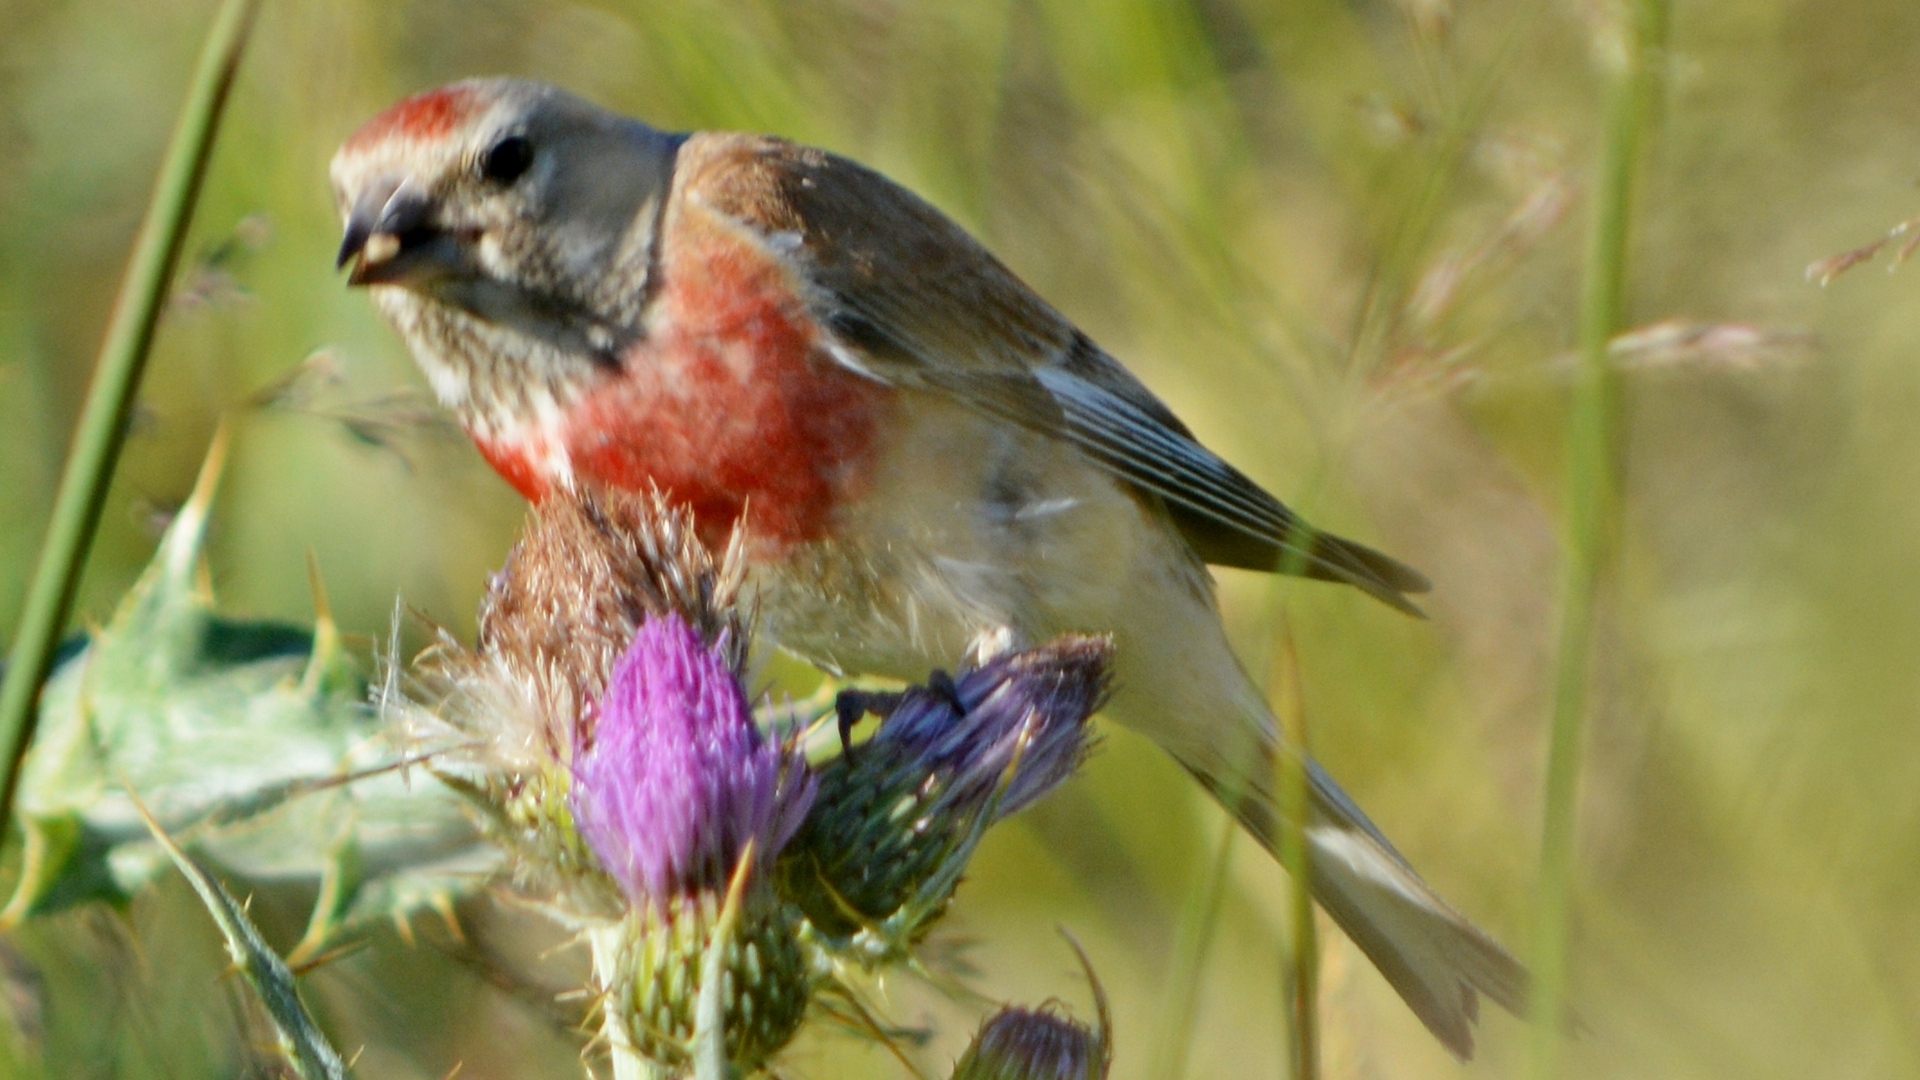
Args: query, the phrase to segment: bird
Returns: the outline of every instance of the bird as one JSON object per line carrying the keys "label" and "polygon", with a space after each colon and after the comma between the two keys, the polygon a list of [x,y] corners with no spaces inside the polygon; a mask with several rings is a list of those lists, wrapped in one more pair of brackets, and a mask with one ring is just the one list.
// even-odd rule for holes
{"label": "bird", "polygon": [[[459,418],[484,459],[529,501],[590,486],[663,493],[690,510],[700,533],[716,543],[744,521],[749,584],[764,635],[829,671],[922,681],[929,669],[1074,633],[1109,634],[1116,648],[1116,688],[1105,714],[1162,747],[1271,851],[1303,841],[1312,895],[1440,1041],[1462,1061],[1472,1056],[1480,994],[1523,1016],[1529,976],[1519,960],[1440,897],[1325,771],[1291,742],[1229,647],[1207,566],[1246,567],[1345,584],[1410,615],[1428,579],[1396,559],[1314,528],[1201,442],[1145,385],[945,214],[904,187],[849,159],[772,136],[727,132],[667,133],[540,82],[490,77],[412,95],[363,123],[333,156],[329,175],[345,231],[337,263],[399,333],[441,403]],[[1304,814],[1282,814],[1275,775],[1284,761],[1305,777]]]}

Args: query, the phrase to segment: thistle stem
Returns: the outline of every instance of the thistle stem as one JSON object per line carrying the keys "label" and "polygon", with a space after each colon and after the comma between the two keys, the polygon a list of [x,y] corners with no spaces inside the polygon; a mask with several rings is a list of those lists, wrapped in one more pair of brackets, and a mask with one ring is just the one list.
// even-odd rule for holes
{"label": "thistle stem", "polygon": [[211,154],[214,140],[258,6],[258,0],[224,0],[203,46],[181,117],[171,140],[115,306],[56,497],[54,509],[0,692],[0,752],[5,754],[4,782],[0,784],[0,837],[5,837],[22,759],[36,726],[39,690],[48,675],[93,540],[136,395]]}

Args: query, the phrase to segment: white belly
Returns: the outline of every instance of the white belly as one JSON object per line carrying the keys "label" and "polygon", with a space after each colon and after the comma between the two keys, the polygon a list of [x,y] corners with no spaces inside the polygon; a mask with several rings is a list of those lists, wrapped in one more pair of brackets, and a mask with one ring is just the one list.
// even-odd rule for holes
{"label": "white belly", "polygon": [[1245,722],[1247,684],[1224,639],[1206,570],[1158,512],[1063,443],[985,419],[941,398],[909,398],[874,489],[844,516],[837,539],[798,549],[778,565],[757,569],[754,579],[765,632],[787,649],[834,670],[922,681],[934,667],[952,670],[982,641],[1018,645],[1069,632],[1112,634],[1118,646],[1114,716],[1177,752],[1196,752]]}

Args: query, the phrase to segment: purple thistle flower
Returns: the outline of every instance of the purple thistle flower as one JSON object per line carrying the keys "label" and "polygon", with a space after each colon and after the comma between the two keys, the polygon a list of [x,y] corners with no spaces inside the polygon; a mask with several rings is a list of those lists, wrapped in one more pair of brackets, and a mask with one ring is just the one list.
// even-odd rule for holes
{"label": "purple thistle flower", "polygon": [[593,723],[581,725],[570,800],[580,835],[637,906],[662,910],[672,898],[724,889],[748,840],[755,839],[757,860],[770,860],[800,827],[815,790],[802,758],[761,737],[729,661],[725,636],[710,649],[681,616],[648,617],[614,669]]}
{"label": "purple thistle flower", "polygon": [[939,800],[942,808],[984,809],[996,794],[995,820],[1020,811],[1064,781],[1081,762],[1089,745],[1085,723],[1104,701],[1109,647],[1103,639],[1067,638],[1028,652],[999,656],[951,681],[937,676],[928,687],[907,690],[863,752],[912,763],[914,770],[944,781]]}

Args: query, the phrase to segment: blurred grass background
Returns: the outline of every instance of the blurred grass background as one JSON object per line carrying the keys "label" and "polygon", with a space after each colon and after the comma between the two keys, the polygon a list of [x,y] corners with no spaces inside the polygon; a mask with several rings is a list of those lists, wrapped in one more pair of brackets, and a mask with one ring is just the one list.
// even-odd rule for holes
{"label": "blurred grass background", "polygon": [[[462,629],[519,524],[520,506],[463,441],[399,391],[421,385],[399,342],[330,269],[337,238],[324,164],[344,134],[399,95],[469,74],[543,77],[665,127],[765,129],[875,164],[953,213],[1162,395],[1212,445],[1325,525],[1402,555],[1436,579],[1432,623],[1412,623],[1346,590],[1223,573],[1222,601],[1254,672],[1274,671],[1285,616],[1317,752],[1443,893],[1516,949],[1527,948],[1554,632],[1564,438],[1587,206],[1613,12],[1603,0],[986,0],[612,1],[268,2],[243,72],[78,610],[100,620],[144,563],[221,414],[238,410],[235,452],[217,514],[212,577],[228,611],[310,618],[304,559],[314,551],[345,629],[380,635],[396,596]],[[1920,8],[1903,0],[1748,0],[1676,6],[1632,248],[1623,372],[1621,549],[1604,591],[1573,900],[1572,998],[1592,1030],[1565,1050],[1567,1076],[1858,1076],[1920,1073],[1920,677],[1920,497],[1919,276],[1856,270],[1821,291],[1801,269],[1920,211],[1913,101],[1920,98]],[[0,0],[0,393],[0,629],[14,624],[101,328],[212,5],[208,0]],[[1115,731],[1081,781],[991,838],[953,915],[979,990],[997,999],[1091,1005],[1056,923],[1083,940],[1115,1004],[1117,1077],[1165,1076],[1185,951],[1176,929],[1204,890],[1222,823],[1185,777],[1140,741]],[[268,1075],[260,1039],[204,916],[176,881],[119,915],[84,911],[28,927],[0,953],[28,1076],[198,1077]],[[432,947],[426,925],[312,975],[308,993],[364,1077],[576,1075],[575,1046],[534,1008]],[[1286,886],[1270,859],[1237,840],[1212,948],[1201,959],[1188,1076],[1283,1074]],[[1411,1077],[1458,1071],[1348,943],[1329,930],[1323,1004],[1328,1076]],[[900,1076],[899,1065],[869,1044],[818,1031],[788,1055],[797,1076]],[[975,1013],[896,982],[895,1018],[936,1032],[921,1059],[943,1075]],[[1520,1023],[1488,1013],[1472,1074],[1517,1075],[1527,1041]],[[521,923],[474,904],[465,927],[477,946],[524,951]],[[309,896],[265,894],[262,920],[295,935]]]}

